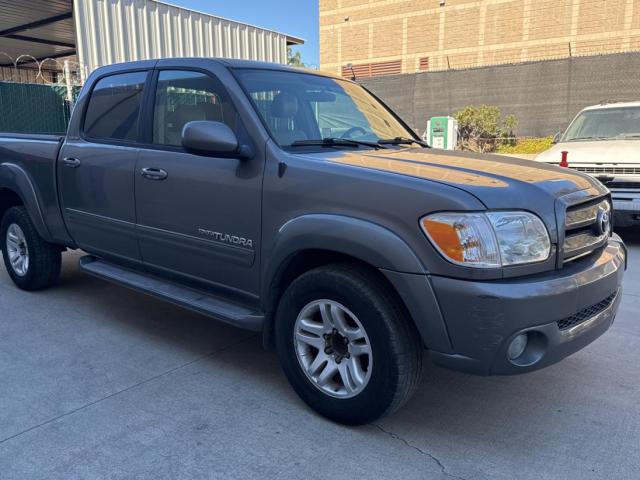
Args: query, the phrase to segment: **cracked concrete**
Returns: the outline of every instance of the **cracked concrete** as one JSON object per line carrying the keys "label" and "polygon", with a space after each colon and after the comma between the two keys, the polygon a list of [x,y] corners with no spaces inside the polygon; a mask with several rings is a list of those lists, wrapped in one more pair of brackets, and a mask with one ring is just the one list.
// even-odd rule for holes
{"label": "cracked concrete", "polygon": [[431,460],[437,464],[443,475],[449,478],[452,478],[460,480],[466,480],[465,478],[455,475],[449,473],[446,468],[440,460],[432,454],[412,444],[407,440],[392,432],[387,431],[381,426],[377,424],[373,424],[371,425],[393,438],[400,441],[410,448],[429,458]]}
{"label": "cracked concrete", "polygon": [[640,232],[621,232],[630,245],[631,258],[621,310],[612,330],[585,350],[548,369],[525,376],[483,378],[456,373],[427,365],[420,389],[405,408],[371,426],[348,428],[320,419],[302,404],[289,387],[273,353],[262,350],[259,337],[82,274],[76,268],[77,254],[66,254],[61,285],[49,291],[28,294],[15,289],[0,267],[0,476],[1,480],[138,479],[340,479],[367,478],[496,480],[603,479],[636,480],[640,464],[640,369]]}

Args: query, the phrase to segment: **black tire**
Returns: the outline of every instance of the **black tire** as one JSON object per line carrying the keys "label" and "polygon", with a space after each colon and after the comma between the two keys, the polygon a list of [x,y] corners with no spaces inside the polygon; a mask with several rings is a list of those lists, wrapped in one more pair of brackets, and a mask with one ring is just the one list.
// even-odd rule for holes
{"label": "black tire", "polygon": [[[61,248],[43,240],[38,233],[24,207],[12,207],[6,211],[0,226],[2,249],[3,257],[6,269],[14,283],[21,289],[31,291],[43,289],[54,285],[59,278],[61,267]],[[25,275],[19,275],[11,264],[7,248],[7,234],[9,227],[13,224],[17,225],[22,230],[28,251],[29,260]]]}
{"label": "black tire", "polygon": [[[309,406],[322,415],[334,421],[350,425],[366,424],[401,407],[412,395],[421,378],[423,347],[417,330],[395,295],[379,276],[379,272],[348,264],[336,264],[315,269],[303,274],[290,285],[281,298],[276,314],[275,333],[276,348],[285,374],[296,392]],[[332,300],[344,306],[357,317],[365,330],[371,345],[372,366],[368,382],[362,391],[350,398],[335,398],[324,392],[309,379],[298,359],[294,339],[296,319],[304,307],[319,299]]]}

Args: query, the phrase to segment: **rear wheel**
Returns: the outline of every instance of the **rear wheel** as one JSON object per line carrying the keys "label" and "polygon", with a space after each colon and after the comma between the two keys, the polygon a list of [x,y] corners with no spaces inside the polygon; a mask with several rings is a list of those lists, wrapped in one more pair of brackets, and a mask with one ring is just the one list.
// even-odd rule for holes
{"label": "rear wheel", "polygon": [[280,361],[292,386],[304,401],[323,416],[342,423],[356,425],[370,422],[399,408],[409,399],[419,382],[422,364],[422,346],[416,329],[387,285],[380,280],[376,272],[350,265],[334,265],[309,271],[294,281],[283,295],[277,311],[275,339]]}
{"label": "rear wheel", "polygon": [[48,243],[41,238],[35,228],[24,207],[11,207],[5,214],[0,225],[3,258],[7,271],[15,284],[20,288],[26,290],[39,290],[50,286],[56,283],[59,277],[61,266],[61,251],[59,247]]}

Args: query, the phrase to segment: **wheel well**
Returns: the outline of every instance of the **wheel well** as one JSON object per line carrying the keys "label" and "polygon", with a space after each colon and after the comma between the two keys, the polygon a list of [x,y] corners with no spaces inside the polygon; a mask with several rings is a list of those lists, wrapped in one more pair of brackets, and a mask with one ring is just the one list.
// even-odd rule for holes
{"label": "wheel well", "polygon": [[13,191],[9,189],[5,188],[0,188],[0,222],[8,209],[15,206],[20,206],[24,204],[21,198]]}
{"label": "wheel well", "polygon": [[396,298],[409,318],[411,318],[408,310],[395,288],[387,278],[374,266],[358,258],[335,251],[318,249],[300,251],[288,257],[279,268],[271,282],[265,307],[266,315],[263,343],[266,348],[273,348],[273,329],[276,310],[281,296],[292,282],[301,275],[308,271],[322,266],[339,263],[355,265],[370,272],[383,282]]}

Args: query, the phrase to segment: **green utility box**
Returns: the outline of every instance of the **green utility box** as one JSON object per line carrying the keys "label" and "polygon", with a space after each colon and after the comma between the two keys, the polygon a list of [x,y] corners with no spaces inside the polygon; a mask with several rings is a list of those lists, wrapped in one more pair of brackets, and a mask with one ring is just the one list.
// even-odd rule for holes
{"label": "green utility box", "polygon": [[427,130],[427,136],[426,141],[434,148],[450,150],[455,150],[458,140],[458,125],[456,119],[452,117],[433,117],[428,121]]}

